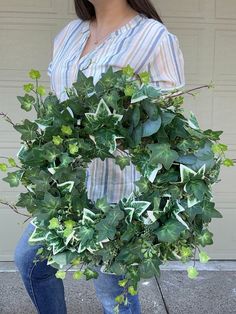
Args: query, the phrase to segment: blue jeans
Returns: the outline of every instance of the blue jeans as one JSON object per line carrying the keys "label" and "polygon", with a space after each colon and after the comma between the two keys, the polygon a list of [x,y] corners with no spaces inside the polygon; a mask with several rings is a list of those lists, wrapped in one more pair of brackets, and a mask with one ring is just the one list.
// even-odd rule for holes
{"label": "blue jeans", "polygon": [[[43,314],[67,314],[64,291],[63,281],[55,277],[56,269],[49,265],[48,266],[46,260],[35,263],[33,263],[34,257],[40,245],[28,245],[28,239],[34,229],[33,225],[29,224],[25,230],[16,247],[15,252],[15,263],[20,273],[26,289],[38,313]],[[93,280],[97,296],[102,305],[104,314],[113,314],[113,307],[118,303],[114,302],[114,298],[122,292],[123,288],[118,285],[118,281],[124,278],[124,276],[119,276],[111,274],[106,274],[100,271],[99,266],[94,269],[99,272],[99,277]],[[128,305],[120,304],[120,314],[141,314],[141,307],[139,301],[138,295],[132,296],[128,293]]]}

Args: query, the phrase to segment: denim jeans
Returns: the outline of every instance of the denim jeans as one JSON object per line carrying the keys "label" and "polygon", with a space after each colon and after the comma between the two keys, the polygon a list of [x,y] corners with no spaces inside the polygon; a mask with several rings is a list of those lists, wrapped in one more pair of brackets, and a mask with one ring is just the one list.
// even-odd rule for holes
{"label": "denim jeans", "polygon": [[[55,277],[56,269],[48,264],[46,260],[35,263],[33,261],[36,253],[40,245],[28,245],[28,239],[34,229],[33,225],[29,224],[25,230],[16,247],[15,252],[15,263],[19,271],[26,289],[36,309],[39,314],[67,314],[63,281]],[[113,307],[117,304],[113,299],[122,292],[123,288],[118,285],[118,281],[124,278],[124,275],[119,276],[111,274],[107,274],[100,271],[100,267],[95,267],[95,269],[99,274],[98,278],[93,280],[97,297],[100,301],[102,305],[104,314],[113,314]],[[128,305],[120,304],[120,314],[141,314],[141,309],[138,294],[133,296],[128,293]]]}

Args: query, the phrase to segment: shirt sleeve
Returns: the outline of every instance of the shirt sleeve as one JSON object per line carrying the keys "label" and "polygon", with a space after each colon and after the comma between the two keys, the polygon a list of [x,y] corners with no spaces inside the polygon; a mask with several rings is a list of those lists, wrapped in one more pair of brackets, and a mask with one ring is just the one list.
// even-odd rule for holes
{"label": "shirt sleeve", "polygon": [[53,63],[53,60],[57,52],[63,43],[67,36],[67,34],[68,34],[72,24],[73,24],[74,21],[78,21],[76,20],[72,20],[63,27],[56,35],[53,40],[53,44],[52,57],[50,62],[48,66],[47,73],[50,78],[51,76],[52,67]]}
{"label": "shirt sleeve", "polygon": [[156,50],[152,56],[151,60],[148,65],[148,70],[150,74],[150,84],[155,87],[159,87],[164,91],[170,91],[176,88],[180,88],[185,85],[184,62],[183,54],[180,48],[179,43],[177,36],[169,32],[167,32],[161,41]]}

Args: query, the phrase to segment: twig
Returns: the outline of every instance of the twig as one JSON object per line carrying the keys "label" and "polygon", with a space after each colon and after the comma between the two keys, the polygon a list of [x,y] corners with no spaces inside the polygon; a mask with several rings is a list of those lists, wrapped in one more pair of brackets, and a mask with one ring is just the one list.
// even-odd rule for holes
{"label": "twig", "polygon": [[15,125],[12,121],[8,115],[3,112],[0,112],[0,115],[5,117],[7,122],[11,123],[14,127]]}
{"label": "twig", "polygon": [[186,93],[188,93],[192,91],[207,87],[210,88],[211,86],[209,83],[208,85],[204,85],[191,89],[185,91],[181,91],[178,95],[178,91],[177,94],[170,95],[165,97],[165,99],[171,98],[182,95]]}
{"label": "twig", "polygon": [[11,204],[7,202],[4,202],[0,200],[0,202],[1,204],[9,206],[14,212],[18,214],[29,218],[27,220],[33,216],[29,215],[19,212],[16,206]]}

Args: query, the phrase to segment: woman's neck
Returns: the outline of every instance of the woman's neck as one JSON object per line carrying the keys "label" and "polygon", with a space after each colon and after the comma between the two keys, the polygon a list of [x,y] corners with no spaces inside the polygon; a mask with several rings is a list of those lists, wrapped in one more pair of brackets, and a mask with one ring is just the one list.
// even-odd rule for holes
{"label": "woman's neck", "polygon": [[107,28],[109,24],[109,29],[118,25],[123,21],[125,22],[129,20],[134,16],[138,14],[138,12],[133,9],[128,5],[127,1],[115,0],[108,0],[110,1],[104,0],[94,0],[96,1],[91,1],[93,4],[95,8],[96,16],[96,28],[97,32],[102,33],[107,29]]}

